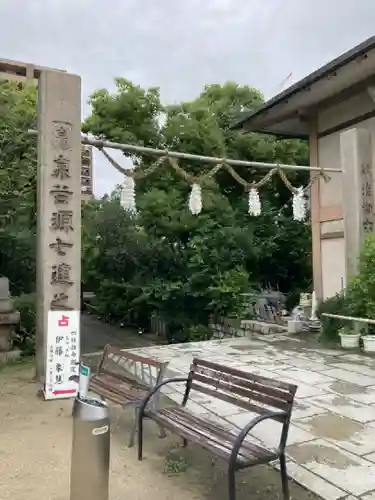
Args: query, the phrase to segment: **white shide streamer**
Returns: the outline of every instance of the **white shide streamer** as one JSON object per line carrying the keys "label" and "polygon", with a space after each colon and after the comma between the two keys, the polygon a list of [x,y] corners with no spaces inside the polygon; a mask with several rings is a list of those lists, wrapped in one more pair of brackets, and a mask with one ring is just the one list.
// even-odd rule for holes
{"label": "white shide streamer", "polygon": [[136,212],[135,193],[135,183],[133,178],[126,176],[123,183],[120,196],[120,203],[124,210],[131,212]]}
{"label": "white shide streamer", "polygon": [[198,183],[193,183],[189,197],[189,208],[190,212],[194,215],[199,215],[202,210],[202,196],[201,187]]}
{"label": "white shide streamer", "polygon": [[305,219],[306,215],[306,203],[303,186],[296,189],[296,190],[293,194],[293,216],[294,220],[298,221],[302,221]]}
{"label": "white shide streamer", "polygon": [[258,191],[256,188],[251,188],[249,192],[248,201],[248,213],[251,215],[256,216],[260,216],[261,214],[261,203]]}

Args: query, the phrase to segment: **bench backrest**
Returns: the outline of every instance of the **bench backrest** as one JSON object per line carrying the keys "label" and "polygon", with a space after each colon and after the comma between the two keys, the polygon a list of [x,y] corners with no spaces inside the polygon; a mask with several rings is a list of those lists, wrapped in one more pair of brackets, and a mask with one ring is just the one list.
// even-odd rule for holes
{"label": "bench backrest", "polygon": [[[269,411],[282,411],[290,414],[292,409],[294,397],[297,390],[297,386],[269,378],[256,375],[223,365],[200,359],[194,359],[190,369],[184,401],[185,404],[189,397],[189,393],[191,389],[198,391],[207,395],[227,402],[255,413],[262,414]],[[280,420],[276,416],[275,420]]]}
{"label": "bench backrest", "polygon": [[125,383],[135,384],[142,389],[150,389],[162,381],[168,363],[165,363],[124,350],[114,347],[110,345],[106,345],[97,367],[97,375],[109,375]]}

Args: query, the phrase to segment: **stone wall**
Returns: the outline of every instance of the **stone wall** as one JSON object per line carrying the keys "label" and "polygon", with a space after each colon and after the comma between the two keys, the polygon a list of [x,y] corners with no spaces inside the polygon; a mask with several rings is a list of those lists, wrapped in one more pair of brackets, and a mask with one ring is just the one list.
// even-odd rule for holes
{"label": "stone wall", "polygon": [[265,334],[276,333],[284,333],[287,331],[287,327],[283,325],[266,323],[254,320],[241,320],[226,318],[217,318],[210,322],[209,326],[213,332],[213,338],[245,337],[251,335],[251,333]]}
{"label": "stone wall", "polygon": [[[245,337],[251,335],[251,333],[265,334],[276,333],[287,333],[287,326],[271,323],[267,323],[254,320],[242,320],[220,317],[219,318],[211,319],[209,326],[213,333],[213,338],[218,338]],[[163,337],[166,337],[167,326],[164,320],[156,315],[153,315],[151,319],[151,332]]]}

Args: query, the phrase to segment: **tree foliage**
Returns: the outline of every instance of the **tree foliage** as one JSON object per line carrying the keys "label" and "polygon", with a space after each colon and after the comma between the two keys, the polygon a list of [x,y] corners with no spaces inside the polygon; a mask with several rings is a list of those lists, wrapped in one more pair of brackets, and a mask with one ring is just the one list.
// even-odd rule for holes
{"label": "tree foliage", "polygon": [[[290,203],[291,193],[277,177],[261,189],[264,212],[259,218],[248,216],[246,194],[241,186],[225,171],[203,182],[204,209],[199,216],[194,216],[186,209],[190,186],[172,170],[164,166],[136,184],[138,214],[130,215],[120,207],[118,189],[111,194],[85,205],[83,212],[82,243],[82,265],[84,286],[97,293],[101,314],[108,319],[145,324],[154,310],[168,320],[174,337],[183,339],[186,332],[198,332],[197,324],[206,324],[209,314],[240,315],[243,307],[243,293],[269,285],[280,288],[283,292],[293,292],[308,286],[310,278],[310,239],[308,227],[292,220]],[[118,77],[115,91],[97,90],[91,97],[92,113],[83,125],[83,131],[102,139],[157,148],[177,150],[194,154],[255,161],[303,164],[307,162],[307,146],[299,141],[281,141],[259,134],[241,135],[229,128],[234,116],[245,109],[256,110],[263,102],[263,97],[257,90],[230,82],[223,85],[207,85],[195,100],[169,105],[162,104],[158,88],[144,89]],[[35,89],[7,82],[0,85],[0,107],[2,111],[0,130],[0,273],[9,277],[16,293],[35,291],[36,141],[25,132],[35,126]],[[205,162],[181,160],[179,165],[188,172],[199,176],[214,166]],[[267,171],[242,167],[235,170],[247,182],[258,181]],[[148,167],[156,158],[126,153],[140,172]],[[306,173],[288,173],[291,183],[299,186],[307,181]]]}
{"label": "tree foliage", "polygon": [[[117,204],[109,209],[119,212],[108,222],[104,207],[99,211],[102,223],[95,222],[96,233],[102,244],[107,239],[121,241],[121,250],[118,246],[106,255],[97,248],[98,263],[94,266],[108,290],[132,300],[122,310],[157,310],[165,317],[181,324],[205,322],[209,313],[238,314],[243,304],[242,293],[269,285],[291,292],[308,286],[310,277],[310,239],[308,227],[292,220],[290,203],[279,215],[281,208],[291,200],[291,193],[277,177],[261,190],[264,214],[257,219],[247,214],[247,199],[242,187],[226,172],[221,172],[203,184],[203,211],[197,218],[187,210],[188,184],[171,169],[162,167],[136,184],[138,214],[130,220]],[[116,91],[111,94],[105,90],[96,91],[91,98],[92,114],[84,125],[84,130],[106,140],[176,150],[199,155],[254,161],[307,164],[307,145],[299,141],[281,141],[259,134],[240,135],[230,127],[236,114],[245,109],[256,110],[263,102],[263,97],[255,89],[230,82],[223,85],[207,85],[196,100],[168,106],[161,104],[158,89],[144,90],[123,79],[116,79]],[[191,174],[200,175],[209,171],[213,165],[201,161],[181,160],[179,165]],[[235,169],[247,182],[258,181],[267,172],[243,167]],[[132,160],[138,170],[146,169],[155,158],[132,154]],[[292,172],[289,176],[292,183],[298,185],[308,181],[306,174]]]}
{"label": "tree foliage", "polygon": [[34,86],[21,86],[17,82],[0,81],[0,209],[0,274],[8,277],[13,286],[14,293],[29,292],[35,289],[36,197],[36,143],[35,138],[27,134],[28,129],[36,129],[36,90]]}

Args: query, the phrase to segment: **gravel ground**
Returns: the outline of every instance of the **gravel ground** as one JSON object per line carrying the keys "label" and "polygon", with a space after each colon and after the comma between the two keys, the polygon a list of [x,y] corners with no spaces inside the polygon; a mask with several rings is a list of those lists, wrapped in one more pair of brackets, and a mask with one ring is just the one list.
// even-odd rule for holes
{"label": "gravel ground", "polygon": [[[37,388],[32,379],[34,368],[26,363],[2,369],[0,373],[0,427],[1,431],[0,448],[0,500],[69,500],[69,483],[72,421],[71,416],[72,401],[45,402],[36,397]],[[127,447],[128,432],[131,415],[113,408],[112,421],[110,488],[110,500],[144,500],[148,498],[155,500],[214,500],[227,498],[227,489],[225,464],[218,462],[199,448],[192,445],[185,449],[180,448],[178,438],[171,436],[162,440],[158,438],[157,428],[150,421],[146,425],[146,431],[143,463],[136,460],[136,451]],[[279,473],[270,467],[262,466],[238,473],[238,500],[272,500],[281,498]],[[297,484],[291,484],[291,497],[300,500],[318,499]]]}

